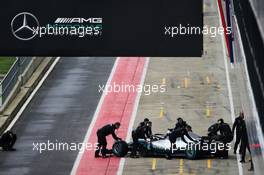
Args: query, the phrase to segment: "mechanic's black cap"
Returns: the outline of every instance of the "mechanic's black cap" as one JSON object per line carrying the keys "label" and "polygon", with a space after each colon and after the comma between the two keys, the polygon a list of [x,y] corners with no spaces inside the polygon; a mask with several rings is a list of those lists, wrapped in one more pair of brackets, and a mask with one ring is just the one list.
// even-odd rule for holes
{"label": "mechanic's black cap", "polygon": [[223,123],[224,123],[224,121],[221,117],[218,121],[218,122]]}
{"label": "mechanic's black cap", "polygon": [[120,122],[115,122],[114,125],[120,126],[121,125]]}
{"label": "mechanic's black cap", "polygon": [[176,121],[182,120],[184,120],[180,117],[176,119],[178,120]]}
{"label": "mechanic's black cap", "polygon": [[144,122],[149,122],[149,120],[150,119],[146,118],[145,117]]}

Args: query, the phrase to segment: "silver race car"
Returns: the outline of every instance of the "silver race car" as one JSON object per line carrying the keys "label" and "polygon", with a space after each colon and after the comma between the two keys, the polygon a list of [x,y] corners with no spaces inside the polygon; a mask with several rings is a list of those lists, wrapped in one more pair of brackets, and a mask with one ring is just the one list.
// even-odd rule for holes
{"label": "silver race car", "polygon": [[[151,137],[151,139],[139,139],[137,148],[139,153],[141,157],[161,157],[163,156],[168,158],[169,156],[173,157],[180,156],[184,156],[188,159],[197,159],[205,157],[219,157],[228,158],[228,148],[224,144],[224,143],[218,140],[213,139],[212,135],[208,136],[200,136],[192,132],[188,132],[189,136],[196,142],[191,141],[188,137],[184,136],[184,140],[181,138],[177,138],[176,142],[172,145],[168,137],[168,130],[167,134],[156,134]],[[133,147],[133,142],[118,141],[113,144],[112,148],[112,152],[115,156],[120,157],[125,157],[128,153],[132,151]],[[171,149],[171,144],[172,146],[172,153],[170,153]]]}

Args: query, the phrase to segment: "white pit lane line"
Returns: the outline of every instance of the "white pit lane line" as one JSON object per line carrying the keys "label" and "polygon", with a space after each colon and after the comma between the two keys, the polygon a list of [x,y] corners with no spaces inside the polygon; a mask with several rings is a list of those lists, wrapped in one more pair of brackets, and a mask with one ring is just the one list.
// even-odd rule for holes
{"label": "white pit lane line", "polygon": [[[226,49],[224,41],[225,40],[224,35],[221,35],[222,48],[223,52],[223,57],[225,68],[226,77],[228,92],[228,96],[230,105],[231,117],[233,123],[235,119],[235,116],[233,100],[233,96],[231,86],[229,72],[228,65],[227,60],[228,62],[227,56]],[[242,166],[239,160],[239,156],[238,155],[236,156],[237,162],[239,173],[239,175],[243,175],[243,171]],[[222,26],[222,22],[221,21],[219,8],[217,6],[218,11],[219,23],[220,26]]]}

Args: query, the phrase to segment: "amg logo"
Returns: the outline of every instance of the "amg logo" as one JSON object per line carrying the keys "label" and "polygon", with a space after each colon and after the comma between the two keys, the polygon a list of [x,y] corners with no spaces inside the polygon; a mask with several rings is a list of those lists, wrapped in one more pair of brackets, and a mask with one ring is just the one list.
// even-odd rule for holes
{"label": "amg logo", "polygon": [[98,24],[102,23],[102,18],[86,18],[88,19],[84,18],[57,18],[55,21],[55,23],[91,23]]}

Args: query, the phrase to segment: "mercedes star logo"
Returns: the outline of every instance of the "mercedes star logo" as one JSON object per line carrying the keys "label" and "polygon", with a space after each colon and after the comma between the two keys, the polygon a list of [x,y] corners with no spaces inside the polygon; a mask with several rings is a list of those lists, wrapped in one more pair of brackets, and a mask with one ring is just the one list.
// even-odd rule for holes
{"label": "mercedes star logo", "polygon": [[11,24],[11,30],[14,36],[19,39],[22,40],[29,40],[33,38],[37,35],[37,31],[35,30],[39,27],[39,23],[36,17],[32,14],[28,12],[23,12],[18,14],[12,19]]}

